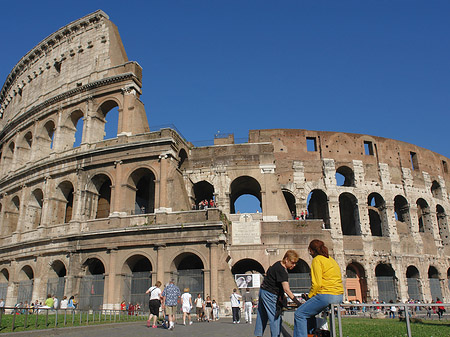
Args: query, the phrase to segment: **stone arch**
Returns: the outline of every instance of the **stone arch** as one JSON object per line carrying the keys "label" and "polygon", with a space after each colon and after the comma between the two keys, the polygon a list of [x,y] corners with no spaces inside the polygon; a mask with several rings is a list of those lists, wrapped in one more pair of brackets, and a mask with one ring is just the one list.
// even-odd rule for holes
{"label": "stone arch", "polygon": [[204,295],[204,275],[203,270],[205,266],[200,256],[196,254],[189,252],[183,252],[174,258],[172,265],[172,273],[177,285],[180,289],[189,288],[192,294],[202,294],[202,298]]}
{"label": "stone arch", "polygon": [[352,262],[346,266],[346,288],[347,300],[351,301],[356,300],[363,302],[367,302],[367,293],[368,289],[367,284],[365,269],[360,263],[356,262]]}
{"label": "stone arch", "polygon": [[297,217],[296,202],[294,194],[290,191],[286,189],[283,189],[282,192],[286,203],[293,218],[294,219]]}
{"label": "stone arch", "polygon": [[339,205],[341,226],[343,235],[359,235],[361,234],[358,204],[356,197],[352,193],[345,192],[339,195]]}
{"label": "stone arch", "polygon": [[78,147],[83,141],[84,112],[80,109],[77,109],[68,114],[66,119],[62,125],[60,131],[61,133],[60,138],[63,143],[61,147],[63,151],[68,150],[74,147]]}
{"label": "stone arch", "polygon": [[31,159],[32,149],[33,135],[31,131],[27,131],[17,144],[17,164],[20,165],[25,163]]}
{"label": "stone arch", "polygon": [[431,194],[432,194],[434,198],[442,199],[443,197],[441,185],[435,180],[433,180],[431,188]]}
{"label": "stone arch", "polygon": [[336,170],[336,174],[335,174],[337,186],[355,187],[355,178],[353,170],[350,167],[346,166],[341,166],[337,169]]}
{"label": "stone arch", "polygon": [[89,214],[96,219],[109,217],[111,208],[111,190],[112,182],[110,176],[106,174],[102,173],[98,173],[91,178],[89,186],[89,196],[86,203],[87,208],[90,209]]}
{"label": "stone arch", "polygon": [[34,283],[34,272],[32,267],[28,265],[24,265],[20,270],[18,274],[18,284],[17,303],[31,303]]}
{"label": "stone arch", "polygon": [[442,299],[442,291],[440,283],[440,277],[439,272],[437,268],[431,265],[428,269],[428,278],[432,302],[437,300],[437,298]]}
{"label": "stone arch", "polygon": [[290,287],[293,292],[300,293],[308,293],[311,286],[311,281],[310,268],[308,264],[303,260],[299,259],[296,265],[292,270],[288,270],[289,276],[289,281]]}
{"label": "stone arch", "polygon": [[386,204],[384,198],[380,194],[376,193],[369,194],[367,203],[368,205],[370,228],[372,236],[389,236],[388,226],[388,222],[386,210]]}
{"label": "stone arch", "polygon": [[319,189],[315,189],[310,192],[308,196],[308,203],[307,207],[308,211],[308,217],[314,219],[322,219],[325,224],[325,228],[329,229],[331,228],[330,221],[329,208],[328,201],[328,197],[325,192]]}
{"label": "stone arch", "polygon": [[149,289],[152,283],[152,275],[153,267],[151,261],[146,256],[136,253],[127,258],[122,267],[122,270],[124,285],[122,293],[122,297],[124,301],[134,304],[139,303],[140,305],[147,304],[148,296],[145,292]]}
{"label": "stone arch", "polygon": [[31,230],[36,228],[41,225],[42,210],[44,198],[43,191],[39,188],[35,188],[31,193],[29,201],[27,206],[26,213],[25,230]]}
{"label": "stone arch", "polygon": [[[251,288],[250,292],[255,296],[257,295],[257,291],[255,283],[262,280],[262,276],[265,272],[263,266],[257,261],[253,259],[249,258],[245,258],[240,260],[235,263],[231,269],[231,273],[232,273],[238,288]],[[254,277],[259,277],[258,281],[255,280]],[[254,274],[258,275],[260,276],[254,276]]]}
{"label": "stone arch", "polygon": [[406,274],[406,278],[408,290],[408,295],[409,299],[422,301],[423,299],[423,295],[421,289],[420,276],[420,272],[415,266],[411,265],[407,267]]}
{"label": "stone arch", "polygon": [[450,243],[450,232],[448,226],[447,217],[446,213],[444,209],[440,204],[436,205],[436,213],[438,226],[439,230],[439,234],[443,244],[445,245],[449,245]]}
{"label": "stone arch", "polygon": [[394,199],[394,205],[395,217],[398,222],[403,223],[405,227],[406,226],[408,231],[411,231],[411,225],[410,208],[408,202],[405,197],[401,195],[397,195]]}
{"label": "stone arch", "polygon": [[2,167],[5,173],[11,170],[12,170],[12,166],[14,157],[15,149],[15,145],[14,141],[11,141],[8,145],[3,153],[2,160]]}
{"label": "stone arch", "polygon": [[88,257],[82,265],[85,271],[85,275],[82,276],[80,281],[79,298],[79,308],[84,310],[89,309],[93,309],[97,310],[102,308],[103,304],[104,286],[105,265],[99,258],[95,257]]}
{"label": "stone arch", "polygon": [[[115,108],[119,108],[119,102],[113,97],[107,97],[104,101],[100,103],[96,112],[95,118],[91,120],[91,128],[90,137],[92,142],[97,142],[103,140],[106,134],[105,130],[105,126],[107,122],[107,116],[109,112]],[[117,127],[115,134],[117,137],[118,129]]]}
{"label": "stone arch", "polygon": [[181,171],[184,167],[185,161],[187,160],[188,156],[188,155],[185,149],[180,149],[179,153],[178,154],[178,167]]}
{"label": "stone arch", "polygon": [[73,185],[70,181],[66,180],[59,184],[56,190],[55,203],[56,215],[55,224],[67,223],[71,220],[73,215],[74,195],[74,189]]}
{"label": "stone arch", "polygon": [[129,185],[133,187],[135,192],[134,199],[134,208],[133,210],[134,214],[139,214],[154,213],[155,205],[155,182],[156,178],[154,172],[147,168],[138,168],[132,172],[128,179]]}
{"label": "stone arch", "polygon": [[196,206],[197,209],[202,209],[201,202],[205,200],[210,201],[210,200],[214,200],[214,187],[210,182],[203,180],[198,182],[193,185],[194,197],[195,198],[194,202]]}
{"label": "stone arch", "polygon": [[60,260],[54,260],[50,265],[48,272],[47,289],[47,294],[51,294],[56,296],[61,300],[64,295],[65,285],[65,281],[67,274],[67,270],[65,264]]}
{"label": "stone arch", "polygon": [[233,214],[235,213],[235,203],[237,199],[243,195],[251,195],[258,199],[260,203],[260,207],[262,210],[262,202],[261,187],[259,183],[255,178],[248,176],[240,176],[232,181],[230,188],[230,213]]}
{"label": "stone arch", "polygon": [[395,275],[395,271],[390,264],[383,263],[379,263],[375,269],[375,273],[378,289],[378,298],[380,302],[383,301],[387,303],[392,300],[392,301],[396,302],[398,298],[397,283],[397,279]]}
{"label": "stone arch", "polygon": [[54,139],[56,126],[55,122],[51,119],[50,119],[45,122],[40,131],[39,136],[39,152],[41,157],[44,157],[48,155],[54,147]]}
{"label": "stone arch", "polygon": [[417,208],[418,226],[418,230],[419,232],[423,232],[432,233],[432,221],[430,213],[430,209],[428,204],[423,198],[419,198],[416,202]]}
{"label": "stone arch", "polygon": [[20,208],[21,204],[20,199],[17,195],[15,195],[11,197],[7,210],[5,211],[5,215],[4,222],[6,223],[5,230],[5,234],[9,235],[18,230],[18,225]]}
{"label": "stone arch", "polygon": [[2,299],[6,300],[7,296],[7,292],[9,283],[9,272],[7,268],[3,268],[0,272],[0,299]]}

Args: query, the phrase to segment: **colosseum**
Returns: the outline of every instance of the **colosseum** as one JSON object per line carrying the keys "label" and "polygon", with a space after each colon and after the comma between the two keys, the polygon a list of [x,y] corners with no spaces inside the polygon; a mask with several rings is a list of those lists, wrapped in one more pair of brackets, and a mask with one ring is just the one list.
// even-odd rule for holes
{"label": "colosseum", "polygon": [[[43,40],[23,57],[7,76],[0,95],[0,224],[0,296],[6,299],[7,306],[26,301],[43,300],[47,293],[77,297],[81,308],[118,308],[121,301],[146,303],[145,291],[151,283],[175,279],[180,288],[190,287],[192,293],[208,294],[225,308],[236,282],[236,275],[247,274],[256,293],[260,275],[288,249],[296,249],[302,258],[290,275],[291,287],[298,293],[309,288],[311,259],[306,249],[310,239],[317,238],[326,242],[343,271],[346,300],[435,300],[437,296],[449,301],[450,245],[447,212],[450,208],[446,185],[450,183],[449,159],[435,152],[401,141],[367,135],[294,129],[250,130],[247,142],[237,143],[232,134],[214,138],[209,146],[194,146],[174,128],[150,129],[142,101],[142,70],[138,63],[128,60],[117,28],[103,11],[97,11],[63,27]],[[261,212],[241,213],[235,209],[235,201],[245,194],[259,199]],[[118,113],[117,133],[114,138],[104,139],[108,113]],[[212,201],[207,207],[197,207],[204,200]]]}

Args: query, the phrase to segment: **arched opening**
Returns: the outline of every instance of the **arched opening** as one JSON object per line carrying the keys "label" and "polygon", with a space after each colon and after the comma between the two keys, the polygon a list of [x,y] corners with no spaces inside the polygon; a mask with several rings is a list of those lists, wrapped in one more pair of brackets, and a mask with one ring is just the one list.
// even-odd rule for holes
{"label": "arched opening", "polygon": [[[237,178],[231,183],[230,190],[230,213],[233,214],[238,210],[243,213],[254,213],[256,209],[256,211],[262,211],[262,204],[261,187],[258,181],[252,177],[248,176],[242,176]],[[236,207],[237,200],[246,195],[253,196],[254,198],[247,198],[247,203],[239,207]],[[259,205],[255,205],[255,201],[255,197],[259,202]],[[245,198],[241,201],[244,201],[246,198]]]}
{"label": "arched opening", "polygon": [[335,177],[336,179],[337,186],[353,187],[355,186],[355,182],[354,173],[352,169],[346,166],[340,166],[336,171]]}
{"label": "arched opening", "polygon": [[408,266],[406,273],[406,277],[408,289],[408,295],[409,299],[422,301],[424,299],[423,298],[420,285],[420,274],[418,270],[415,266]]}
{"label": "arched opening", "polygon": [[448,246],[450,242],[449,237],[450,235],[447,221],[447,217],[444,209],[439,203],[436,207],[436,213],[438,226],[439,230],[439,234],[443,244]]}
{"label": "arched opening", "polygon": [[92,200],[96,200],[95,215],[96,219],[109,217],[110,212],[111,196],[111,186],[112,184],[110,178],[106,175],[100,174],[92,177],[92,183],[95,188],[95,198]]}
{"label": "arched opening", "polygon": [[58,185],[57,192],[58,197],[56,201],[57,204],[56,221],[57,224],[64,223],[68,223],[72,219],[73,205],[73,201],[74,189],[72,183],[68,181],[64,181]]}
{"label": "arched opening", "polygon": [[416,201],[417,208],[418,226],[419,232],[423,232],[432,233],[432,223],[430,214],[430,210],[428,204],[424,199],[420,198]]}
{"label": "arched opening", "polygon": [[294,220],[297,216],[296,204],[295,197],[290,191],[284,190],[283,191],[283,195],[285,199],[287,205],[289,209],[291,215]]}
{"label": "arched opening", "polygon": [[308,293],[310,289],[311,285],[311,281],[310,268],[308,264],[303,260],[299,259],[296,265],[292,270],[288,270],[289,276],[289,283],[291,290],[296,293]]}
{"label": "arched opening", "polygon": [[398,297],[396,277],[395,278],[395,273],[391,265],[380,263],[375,269],[375,273],[378,289],[378,298],[380,302],[383,301],[387,303],[392,300],[392,301],[397,302]]}
{"label": "arched opening", "polygon": [[31,151],[33,135],[32,137],[32,131],[28,131],[23,137],[19,143],[18,141],[17,150],[17,162],[20,166],[20,164],[24,164],[31,159]]}
{"label": "arched opening", "polygon": [[184,167],[183,164],[184,164],[188,156],[186,151],[183,149],[182,148],[179,152],[178,157],[178,167],[181,171]]}
{"label": "arched opening", "polygon": [[59,260],[56,260],[51,264],[48,276],[47,287],[47,294],[51,294],[56,296],[60,301],[64,295],[65,285],[65,277],[67,274],[66,268],[63,262]]}
{"label": "arched opening", "polygon": [[383,198],[380,194],[376,193],[371,193],[368,197],[368,207],[370,226],[372,236],[388,236],[387,216],[386,211],[386,206],[385,202]]}
{"label": "arched opening", "polygon": [[191,293],[194,298],[196,294],[200,293],[204,298],[204,277],[203,272],[204,266],[202,260],[196,255],[192,253],[183,253],[176,257],[173,262],[175,271],[173,272],[173,276],[176,281],[176,283],[180,289],[189,288]]}
{"label": "arched opening", "polygon": [[70,132],[71,137],[67,137],[67,138],[72,140],[70,144],[72,148],[79,147],[81,144],[83,140],[84,117],[83,111],[79,110],[75,110],[77,111],[72,112],[69,119],[67,123],[67,129],[69,134]]}
{"label": "arched opening", "polygon": [[196,183],[193,187],[195,200],[194,199],[195,206],[196,204],[196,209],[202,209],[210,207],[211,202],[209,201],[213,200],[213,205],[214,203],[214,186],[208,182],[206,181],[201,181]]}
{"label": "arched opening", "polygon": [[434,198],[442,199],[442,189],[439,183],[435,180],[432,182],[431,191],[431,192]]}
{"label": "arched opening", "polygon": [[83,267],[85,270],[85,275],[81,277],[80,284],[80,289],[79,293],[80,295],[79,308],[83,310],[91,309],[96,310],[102,309],[103,304],[104,284],[104,277],[105,269],[103,263],[99,259],[95,258],[88,258],[83,265]]}
{"label": "arched opening", "polygon": [[118,133],[119,107],[115,106],[107,112],[105,129],[105,133],[104,140],[109,139],[116,138]]}
{"label": "arched opening", "polygon": [[34,274],[33,270],[30,266],[26,265],[21,270],[19,273],[19,279],[17,297],[17,303],[21,303],[23,304],[27,303],[31,303],[32,299],[33,288],[34,282]]}
{"label": "arched opening", "polygon": [[47,147],[49,150],[53,149],[54,141],[55,124],[51,119],[44,124],[44,129],[43,131],[41,140],[45,143],[46,143]]}
{"label": "arched opening", "polygon": [[449,290],[450,290],[450,267],[447,271],[447,282]]}
{"label": "arched opening", "polygon": [[155,177],[154,173],[150,169],[142,168],[137,170],[132,173],[131,178],[136,188],[135,197],[134,214],[141,214],[154,213],[155,201]]}
{"label": "arched opening", "polygon": [[119,114],[117,101],[112,100],[107,100],[98,108],[96,116],[98,118],[91,120],[92,126],[90,136],[93,142],[100,141],[105,139],[109,139],[117,137],[118,131],[118,119]]}
{"label": "arched opening", "polygon": [[442,299],[442,292],[440,284],[439,273],[435,266],[430,266],[428,270],[428,275],[430,290],[432,301],[436,301],[437,298]]}
{"label": "arched opening", "polygon": [[358,205],[357,200],[355,196],[349,193],[345,192],[339,196],[339,205],[341,226],[343,235],[361,235],[360,225]]}
{"label": "arched opening", "polygon": [[405,224],[410,231],[411,228],[411,221],[409,209],[409,205],[407,201],[403,196],[399,195],[397,195],[394,199],[394,206],[395,216],[396,220],[400,222]]}
{"label": "arched opening", "polygon": [[139,304],[143,309],[148,301],[148,296],[145,292],[149,289],[152,283],[152,267],[151,263],[147,257],[140,255],[134,255],[126,260],[123,270],[124,279],[123,300],[134,304]]}
{"label": "arched opening", "polygon": [[4,299],[6,302],[8,286],[9,282],[9,273],[7,269],[5,268],[0,271],[0,299]]}
{"label": "arched opening", "polygon": [[20,200],[18,196],[14,196],[11,200],[9,207],[9,209],[5,213],[7,225],[8,231],[7,229],[8,234],[12,234],[14,232],[18,230],[18,225],[20,206]]}
{"label": "arched opening", "polygon": [[42,210],[44,196],[42,190],[38,188],[32,191],[29,202],[27,208],[27,215],[26,220],[27,218],[26,226],[25,230],[29,230],[36,229],[41,224]]}
{"label": "arched opening", "polygon": [[264,273],[264,269],[262,265],[257,261],[253,259],[248,258],[237,261],[233,266],[231,270],[235,280],[237,287],[243,289],[249,288],[252,295],[256,297],[259,290],[259,287],[262,280],[262,276]]}
{"label": "arched opening", "polygon": [[322,219],[325,224],[325,228],[329,229],[331,228],[330,223],[329,209],[328,202],[328,198],[326,194],[321,190],[316,189],[310,192],[308,196],[308,202],[307,206],[308,214],[308,218],[313,219]]}
{"label": "arched opening", "polygon": [[367,283],[365,275],[365,271],[363,267],[359,263],[353,262],[347,266],[346,271],[346,286],[347,300],[352,301],[366,302],[367,298]]}

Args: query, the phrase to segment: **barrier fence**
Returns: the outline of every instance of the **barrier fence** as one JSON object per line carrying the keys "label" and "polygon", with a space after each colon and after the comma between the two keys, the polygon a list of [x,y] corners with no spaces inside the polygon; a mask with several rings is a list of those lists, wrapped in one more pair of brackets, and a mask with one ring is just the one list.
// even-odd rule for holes
{"label": "barrier fence", "polygon": [[426,308],[429,307],[435,308],[439,307],[443,307],[445,308],[450,307],[450,303],[389,303],[355,304],[339,304],[331,304],[331,312],[330,327],[331,337],[337,337],[336,332],[336,316],[337,316],[339,336],[341,337],[343,336],[342,329],[342,322],[341,317],[342,309],[359,307],[362,308],[367,308],[373,312],[375,312],[380,308],[387,308],[396,307],[399,317],[405,320],[406,331],[408,337],[412,337],[411,330],[411,323],[410,316],[413,312],[413,308],[422,307]]}
{"label": "barrier fence", "polygon": [[81,326],[93,324],[143,320],[147,320],[148,316],[148,311],[147,313],[141,310],[135,310],[131,311],[123,310],[107,310],[109,309],[95,310],[63,309],[40,308],[14,307],[5,307],[0,309],[0,332],[10,331],[14,331],[20,328],[21,330],[34,329],[43,329],[52,327],[73,326]]}

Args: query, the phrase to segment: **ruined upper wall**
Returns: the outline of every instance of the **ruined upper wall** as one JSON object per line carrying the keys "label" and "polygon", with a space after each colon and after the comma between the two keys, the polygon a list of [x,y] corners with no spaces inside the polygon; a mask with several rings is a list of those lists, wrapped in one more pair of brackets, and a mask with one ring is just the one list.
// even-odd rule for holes
{"label": "ruined upper wall", "polygon": [[[433,178],[440,176],[446,180],[448,185],[450,178],[448,170],[450,159],[437,153],[416,145],[392,139],[361,134],[293,129],[272,129],[268,130],[250,130],[249,135],[249,143],[266,142],[272,142],[274,147],[274,155],[277,161],[277,171],[281,174],[292,170],[293,161],[303,161],[311,165],[323,159],[333,159],[337,166],[350,164],[355,160],[362,161],[365,166],[366,178],[375,181],[379,179],[378,168],[379,163],[388,164],[390,171],[392,183],[401,183],[402,175],[402,168],[410,169],[415,179],[415,184],[419,184],[422,177],[422,172],[426,172]],[[316,144],[316,151],[308,151],[307,144],[308,138]],[[414,169],[411,154],[416,153]],[[321,170],[311,168],[311,172],[315,172],[320,174]],[[372,153],[367,153],[365,146],[371,148]],[[308,174],[308,168],[305,166],[305,174]]]}
{"label": "ruined upper wall", "polygon": [[[81,87],[93,82],[127,71],[124,67],[114,68],[128,61],[117,27],[111,22],[106,14],[99,10],[69,24],[47,37],[23,57],[13,69],[5,81],[0,94],[0,129],[4,128],[6,124],[17,118],[31,108],[65,92]],[[135,74],[140,78],[140,74]]]}

